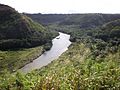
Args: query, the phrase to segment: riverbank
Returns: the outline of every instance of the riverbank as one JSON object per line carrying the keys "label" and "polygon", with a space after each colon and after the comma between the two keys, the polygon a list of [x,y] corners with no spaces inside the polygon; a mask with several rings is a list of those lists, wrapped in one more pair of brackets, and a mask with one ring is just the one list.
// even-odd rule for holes
{"label": "riverbank", "polygon": [[65,90],[63,89],[72,90],[79,90],[77,89],[87,90],[85,89],[93,90],[94,88],[98,90],[100,89],[104,89],[119,90],[120,86],[119,82],[120,68],[119,62],[120,54],[120,50],[116,53],[107,55],[103,62],[96,61],[91,58],[93,57],[90,57],[91,53],[90,49],[86,47],[83,43],[73,43],[66,52],[61,55],[57,60],[55,60],[48,65],[37,70],[35,70],[25,75],[18,73],[16,75],[12,75],[8,73],[6,73],[1,77],[0,78],[0,90],[4,89],[6,90],[10,89],[11,90],[16,90],[20,88],[22,89],[20,90],[49,90],[47,89],[52,90],[52,89],[59,90]]}
{"label": "riverbank", "polygon": [[59,32],[59,36],[58,36],[52,40],[52,46],[50,50],[45,52],[39,57],[32,62],[27,64],[19,70],[19,71],[23,73],[27,73],[35,69],[39,69],[43,67],[44,66],[48,65],[52,61],[56,59],[58,59],[58,58],[61,54],[67,50],[71,43],[69,40],[70,39],[70,35],[63,33]]}
{"label": "riverbank", "polygon": [[[23,48],[14,50],[0,51],[0,64],[1,62],[0,69],[0,74],[3,73],[5,72],[3,71],[14,72],[21,68],[27,64],[31,62],[37,58],[46,51],[50,49],[52,46],[52,38],[51,41],[50,41],[47,43],[43,45],[31,48]],[[60,34],[57,33],[59,32],[53,31],[52,31],[52,36],[51,36],[53,39]]]}
{"label": "riverbank", "polygon": [[12,51],[0,51],[0,64],[1,62],[0,70],[1,72],[6,70],[7,71],[13,72],[17,70],[27,64],[31,62],[35,59],[42,54],[44,49],[43,50],[43,46],[39,46],[39,47],[30,48],[28,49],[24,49]]}

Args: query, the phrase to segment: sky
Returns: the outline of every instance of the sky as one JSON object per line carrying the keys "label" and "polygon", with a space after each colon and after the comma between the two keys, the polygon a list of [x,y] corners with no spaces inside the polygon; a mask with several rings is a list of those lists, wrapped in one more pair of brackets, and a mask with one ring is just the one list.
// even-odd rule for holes
{"label": "sky", "polygon": [[22,12],[29,13],[41,13],[45,14],[50,13],[55,13],[53,14],[58,13],[58,14],[63,13],[61,14],[70,13],[120,13],[120,0],[0,0],[0,2],[1,4],[5,4],[10,6],[14,8],[19,12],[22,13]]}

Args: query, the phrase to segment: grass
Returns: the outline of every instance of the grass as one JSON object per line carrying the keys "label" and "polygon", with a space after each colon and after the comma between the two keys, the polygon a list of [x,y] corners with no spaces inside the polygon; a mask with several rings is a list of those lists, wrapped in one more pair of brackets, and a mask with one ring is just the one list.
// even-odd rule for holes
{"label": "grass", "polygon": [[0,65],[1,63],[0,67],[0,71],[8,70],[9,71],[16,71],[17,70],[26,64],[30,62],[37,57],[42,54],[43,48],[43,46],[40,46],[38,47],[26,49],[17,50],[13,51],[0,51]]}
{"label": "grass", "polygon": [[[1,64],[0,69],[2,74],[0,74],[0,90],[120,90],[120,47],[119,42],[120,40],[117,31],[111,33],[115,36],[110,38],[109,37],[110,41],[106,40],[106,35],[110,36],[112,34],[107,33],[111,28],[110,29],[108,25],[108,31],[104,30],[101,28],[96,28],[92,30],[90,29],[84,30],[80,29],[80,26],[76,24],[77,25],[60,25],[60,26],[56,24],[57,25],[51,25],[47,28],[51,30],[51,29],[68,33],[71,35],[71,40],[74,42],[65,53],[62,54],[58,59],[53,61],[48,65],[39,69],[31,71],[33,72],[28,73],[25,75],[18,72],[11,74],[10,71],[14,71],[18,69],[27,63],[32,61],[35,58],[41,54],[43,50],[43,48],[47,50],[49,48],[47,44],[43,47],[39,47],[27,49],[12,51],[0,51],[0,62]],[[43,27],[39,28],[40,25],[36,24],[38,23],[31,24],[34,22],[28,19],[29,24],[30,28],[36,29],[38,30],[42,29],[41,32],[45,29]],[[48,33],[50,32],[46,32],[43,36],[43,38],[50,39],[49,37],[53,35]],[[116,35],[117,33],[118,37],[116,39]],[[113,29],[115,28],[116,31],[116,25]],[[119,31],[119,27],[117,27],[117,28]],[[114,24],[112,26],[117,24],[112,23]],[[89,24],[92,25],[92,23]]]}
{"label": "grass", "polygon": [[18,73],[15,75],[11,75],[7,72],[4,73],[6,74],[1,75],[0,80],[0,89],[5,90],[119,90],[120,88],[120,66],[119,61],[120,55],[120,51],[119,49],[116,53],[112,54],[109,53],[106,57],[103,58],[97,57],[96,60],[92,59],[92,57],[90,49],[86,47],[83,43],[73,43],[70,47],[66,52],[62,54],[59,59],[55,60],[50,64],[40,69],[35,70],[25,75],[23,74]]}
{"label": "grass", "polygon": [[[103,58],[97,58],[97,61],[93,60],[92,61],[92,56],[89,54],[91,53],[89,49],[84,46],[84,44],[82,44],[76,43],[72,45],[67,52],[62,55],[59,59],[54,61],[50,64],[47,66],[42,68],[42,69],[34,71],[33,74],[33,75],[37,74],[40,79],[36,86],[35,86],[34,90],[56,90],[101,90],[99,89],[106,90],[119,90],[120,88],[120,81],[119,77],[120,73],[120,64],[119,66],[120,51],[112,55],[110,53],[107,57]],[[102,61],[100,60],[103,59]],[[32,74],[31,72],[30,74]]]}

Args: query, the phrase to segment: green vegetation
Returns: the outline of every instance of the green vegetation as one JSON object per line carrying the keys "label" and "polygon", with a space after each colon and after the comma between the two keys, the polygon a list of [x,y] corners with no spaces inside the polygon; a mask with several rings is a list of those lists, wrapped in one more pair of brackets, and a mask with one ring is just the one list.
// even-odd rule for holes
{"label": "green vegetation", "polygon": [[7,70],[7,71],[14,72],[23,66],[32,61],[36,58],[41,55],[44,49],[43,50],[43,46],[40,46],[38,47],[26,49],[17,50],[13,51],[0,51],[0,73],[2,73]]}
{"label": "green vegetation", "polygon": [[[42,78],[38,84],[36,85],[35,90],[45,90],[49,89],[62,90],[66,89],[67,90],[88,90],[94,90],[92,89],[98,90],[102,89],[104,90],[111,89],[109,90],[116,89],[114,90],[120,89],[119,78],[120,72],[119,63],[120,53],[119,49],[118,52],[112,55],[110,54],[105,57],[107,58],[97,58],[97,61],[93,59],[92,59],[90,50],[87,48],[86,47],[84,44],[76,43],[71,46],[67,52],[62,55],[59,59],[53,62],[49,65],[45,67],[40,70],[35,70],[37,71],[33,72],[33,75],[37,72]],[[103,59],[103,61],[100,60]]]}
{"label": "green vegetation", "polygon": [[42,24],[43,25],[52,25],[50,24],[54,25],[52,24],[65,25],[78,25],[80,29],[81,28],[95,28],[97,25],[97,27],[102,25],[108,22],[119,19],[120,18],[120,14],[109,14],[93,13],[94,14],[87,13],[89,14],[24,14],[30,17],[35,21]]}
{"label": "green vegetation", "polygon": [[[32,61],[39,56],[45,51],[50,49],[52,45],[52,40],[58,33],[54,31],[50,31],[50,30],[37,23],[33,21],[28,17],[24,15],[20,14],[12,8],[6,5],[4,5],[0,4],[0,65],[0,73],[2,73],[6,70],[10,72],[14,72],[28,63]],[[39,47],[36,47],[37,46]]]}
{"label": "green vegetation", "polygon": [[56,36],[56,32],[52,31],[51,31],[47,29],[41,25],[35,22],[31,19],[24,15],[20,14],[12,8],[8,6],[4,5],[1,5],[0,3],[0,50],[16,49],[21,48],[29,48],[41,45],[43,45],[47,43],[51,43],[51,40]]}
{"label": "green vegetation", "polygon": [[93,89],[96,90],[119,90],[120,88],[119,78],[120,72],[120,66],[119,62],[120,54],[120,50],[113,54],[109,53],[109,55],[106,55],[106,58],[101,58],[97,57],[97,61],[92,58],[91,52],[89,48],[85,48],[87,47],[83,44],[81,43],[74,43],[69,49],[69,50],[62,55],[59,59],[54,61],[50,64],[47,66],[46,66],[39,70],[36,70],[25,75],[18,73],[15,75],[11,75],[8,73],[4,74],[3,76],[1,75],[0,81],[0,86],[2,90],[45,90],[69,90],[93,90]]}
{"label": "green vegetation", "polygon": [[[32,15],[26,14],[31,17],[36,21],[40,22],[45,25],[47,25],[46,28],[33,21],[29,18],[25,16],[13,13],[16,15],[9,16],[13,18],[11,18],[3,16],[3,20],[0,24],[0,37],[1,41],[0,44],[2,49],[9,49],[12,45],[16,45],[15,51],[0,51],[0,64],[1,62],[0,68],[1,72],[0,77],[0,90],[119,90],[120,88],[120,31],[120,14],[73,14],[61,15],[63,14],[57,15],[47,15],[37,14]],[[51,45],[50,40],[56,35],[55,31],[59,31],[67,33],[71,35],[71,39],[70,39],[73,43],[66,52],[61,55],[57,60],[55,60],[48,65],[39,69],[33,71],[25,75],[21,73],[12,73],[10,72],[15,71],[38,56],[40,54],[45,50],[49,50]],[[10,29],[11,30],[16,31],[16,28],[19,28],[18,31],[24,30],[20,35],[20,36],[15,33],[11,33]],[[37,45],[44,45],[44,46],[34,48],[24,49],[27,47],[39,46]],[[0,12],[4,10],[4,8],[0,8]],[[12,13],[16,11],[9,9]],[[17,26],[13,28],[12,25],[19,25]],[[17,48],[21,47],[23,48],[17,50]],[[14,23],[9,23],[12,21]],[[38,52],[42,52],[40,53],[38,55]],[[14,16],[16,17],[14,20]],[[22,29],[20,28],[22,25]],[[6,31],[6,33],[3,32]]]}
{"label": "green vegetation", "polygon": [[35,21],[43,25],[45,25],[54,24],[64,20],[66,18],[67,18],[68,15],[66,14],[67,15],[61,14],[39,14],[41,13],[37,14],[33,14],[23,13],[26,15],[29,17],[30,17]]}
{"label": "green vegetation", "polygon": [[[72,29],[72,26],[62,28],[66,33],[69,27],[69,29],[70,33],[75,40],[73,44],[70,46],[69,50],[64,53],[60,58],[54,61],[50,64],[40,69],[36,70],[33,71],[25,75],[19,73],[10,75],[8,71],[1,74],[0,83],[0,88],[4,90],[65,90],[94,90],[119,90],[120,88],[120,82],[119,78],[120,72],[120,64],[119,60],[120,56],[120,48],[118,42],[119,38],[117,36],[117,39],[113,37],[109,38],[107,41],[102,38],[99,37],[100,35],[105,34],[109,36],[112,35],[104,31],[108,31],[107,30],[103,24],[103,27],[84,31],[80,29],[76,29],[77,32],[74,31],[76,27]],[[113,30],[109,29],[107,29],[111,31]],[[116,41],[117,43],[113,43]]]}
{"label": "green vegetation", "polygon": [[[119,15],[115,15],[93,14],[83,15],[83,17],[82,17],[75,15],[71,16],[71,18],[64,18],[66,19],[55,24],[49,24],[49,26],[48,27],[54,30],[63,32],[67,33],[71,35],[71,41],[74,42],[67,52],[63,54],[60,58],[54,61],[50,64],[47,66],[42,68],[42,69],[31,72],[29,75],[35,75],[40,78],[37,84],[34,89],[37,90],[45,90],[49,89],[62,90],[94,90],[119,90],[120,88],[120,82],[119,78],[120,72],[120,64],[119,60],[120,56],[120,37],[119,33],[120,29],[120,24]],[[99,16],[101,17],[99,19],[98,15]]]}

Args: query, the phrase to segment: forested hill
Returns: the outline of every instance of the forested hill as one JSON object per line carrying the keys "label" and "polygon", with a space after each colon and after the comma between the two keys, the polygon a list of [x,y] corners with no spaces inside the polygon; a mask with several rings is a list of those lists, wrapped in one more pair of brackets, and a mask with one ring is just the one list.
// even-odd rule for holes
{"label": "forested hill", "polygon": [[77,25],[81,28],[94,28],[94,27],[103,25],[105,23],[115,20],[120,19],[120,14],[103,14],[96,13],[92,14],[25,14],[30,17],[34,20],[44,25],[52,24],[67,25]]}
{"label": "forested hill", "polygon": [[66,19],[68,15],[66,14],[43,14],[39,13],[37,14],[33,14],[23,13],[26,15],[30,17],[35,21],[41,23],[42,25],[46,25],[56,23],[58,23],[64,20],[65,20],[65,17]]}
{"label": "forested hill", "polygon": [[[120,90],[120,22],[119,18],[115,15],[113,15],[114,17],[114,21],[111,13],[111,17],[105,21],[106,23],[99,26],[101,27],[86,29],[81,28],[75,23],[73,23],[74,25],[63,24],[55,23],[56,21],[51,22],[51,25],[47,26],[49,27],[53,30],[58,30],[63,32],[68,33],[71,35],[71,39],[72,43],[68,50],[64,53],[57,59],[53,61],[48,65],[40,69],[34,70],[31,72],[25,75],[18,73],[14,76],[8,73],[2,74],[5,75],[1,77],[0,89],[11,90],[17,90],[21,87],[21,90]],[[94,18],[89,18],[88,21],[94,20]],[[99,19],[98,21],[100,22],[103,20]],[[72,17],[71,20],[73,20]],[[90,25],[92,24],[91,22]]]}
{"label": "forested hill", "polygon": [[[33,71],[25,75],[20,73],[8,73],[11,72],[16,71],[21,67],[31,61],[33,61],[34,57],[38,57],[38,53],[43,52],[43,46],[39,47],[13,51],[0,51],[0,90],[120,90],[120,14],[20,14],[16,11],[8,6],[0,5],[0,49],[8,49],[12,47],[18,48],[22,47],[31,47],[39,45],[43,45],[45,43],[49,42],[52,38],[52,30],[54,30],[70,34],[70,39],[72,43],[68,50],[64,53],[57,59],[53,61],[48,65],[39,69]],[[34,21],[27,17],[27,16],[31,17]],[[33,22],[37,21],[38,23]],[[45,27],[41,26],[44,25]]]}
{"label": "forested hill", "polygon": [[46,43],[51,41],[52,39],[52,33],[48,30],[47,30],[41,25],[35,22],[31,19],[26,16],[22,14],[20,14],[14,9],[6,5],[4,5],[0,4],[0,49],[5,50],[5,49],[22,48],[26,48],[35,46],[42,45]]}

